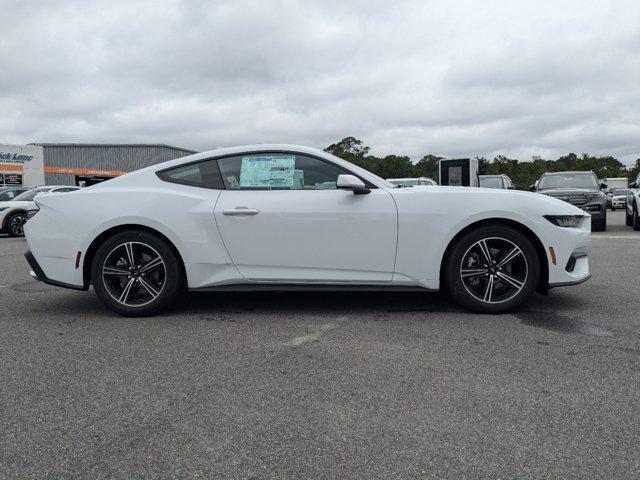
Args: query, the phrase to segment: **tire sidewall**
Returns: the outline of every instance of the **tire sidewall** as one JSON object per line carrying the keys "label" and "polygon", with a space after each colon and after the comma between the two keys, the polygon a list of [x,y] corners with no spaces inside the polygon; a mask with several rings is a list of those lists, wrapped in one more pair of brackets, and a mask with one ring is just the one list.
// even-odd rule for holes
{"label": "tire sidewall", "polygon": [[[499,225],[486,225],[468,232],[461,237],[451,249],[446,259],[444,277],[447,289],[453,298],[464,307],[480,313],[502,313],[516,308],[529,298],[535,291],[540,277],[540,261],[536,250],[529,240],[519,231],[507,226]],[[513,242],[523,251],[526,259],[528,272],[524,287],[514,298],[504,302],[492,304],[485,303],[471,295],[467,290],[460,275],[460,265],[464,255],[471,246],[481,239],[490,237],[501,237]]]}
{"label": "tire sidewall", "polygon": [[[114,235],[101,244],[93,258],[91,269],[91,278],[94,290],[98,297],[112,310],[119,314],[126,316],[147,316],[152,315],[166,308],[174,301],[184,284],[183,266],[170,246],[158,236],[148,232],[140,231],[126,231]],[[165,283],[159,296],[149,304],[137,307],[123,305],[111,297],[106,288],[101,273],[104,262],[108,254],[119,245],[126,242],[141,242],[154,248],[162,258],[166,267]]]}

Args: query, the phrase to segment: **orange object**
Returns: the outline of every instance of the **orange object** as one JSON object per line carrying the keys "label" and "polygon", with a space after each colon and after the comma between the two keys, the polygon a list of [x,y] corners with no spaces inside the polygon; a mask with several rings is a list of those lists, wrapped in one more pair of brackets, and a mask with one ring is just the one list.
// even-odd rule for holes
{"label": "orange object", "polygon": [[556,265],[557,259],[556,261],[556,256],[554,248],[551,246],[550,245],[549,250],[551,259],[551,263],[552,261],[553,265]]}

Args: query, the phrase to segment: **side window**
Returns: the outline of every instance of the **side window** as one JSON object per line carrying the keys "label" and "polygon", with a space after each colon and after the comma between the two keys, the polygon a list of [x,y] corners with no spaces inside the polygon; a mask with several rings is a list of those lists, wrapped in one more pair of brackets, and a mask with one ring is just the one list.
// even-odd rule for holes
{"label": "side window", "polygon": [[274,153],[272,154],[262,154],[242,155],[218,159],[220,170],[225,187],[231,190],[309,190],[336,189],[338,175],[351,173],[326,161],[302,155],[283,153]]}
{"label": "side window", "polygon": [[206,160],[201,162],[184,165],[156,173],[160,179],[167,182],[199,187],[213,189],[222,189],[224,188],[216,160]]}

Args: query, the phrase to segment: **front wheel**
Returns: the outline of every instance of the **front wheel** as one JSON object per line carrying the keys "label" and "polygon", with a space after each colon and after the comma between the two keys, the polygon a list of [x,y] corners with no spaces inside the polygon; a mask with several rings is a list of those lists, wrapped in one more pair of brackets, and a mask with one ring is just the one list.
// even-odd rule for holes
{"label": "front wheel", "polygon": [[166,308],[175,300],[184,283],[183,268],[177,256],[172,249],[164,240],[153,234],[142,231],[126,231],[115,235],[107,240],[98,248],[92,263],[92,281],[96,294],[110,309],[124,316],[146,316],[154,314]]}
{"label": "front wheel", "polygon": [[592,222],[592,231],[597,232],[606,231],[607,222],[606,221],[606,217],[596,222]]}
{"label": "front wheel", "polygon": [[24,225],[27,219],[25,213],[14,213],[7,221],[7,230],[10,236],[15,237],[24,237]]}
{"label": "front wheel", "polygon": [[455,243],[446,260],[444,273],[446,285],[453,298],[462,305],[473,311],[484,313],[502,313],[518,307],[535,291],[540,275],[540,267],[537,252],[529,240],[520,232],[507,226],[497,225],[489,225],[478,228],[467,233]]}

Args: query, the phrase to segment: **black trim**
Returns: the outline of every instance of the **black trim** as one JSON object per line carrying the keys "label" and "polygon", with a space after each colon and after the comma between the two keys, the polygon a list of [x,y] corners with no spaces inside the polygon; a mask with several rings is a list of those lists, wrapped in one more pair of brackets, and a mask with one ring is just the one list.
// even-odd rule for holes
{"label": "black trim", "polygon": [[27,250],[24,255],[26,259],[36,276],[36,279],[50,285],[65,288],[85,291],[89,288],[84,286],[79,286],[58,281],[50,279],[45,275],[42,269],[31,252]]}
{"label": "black trim", "polygon": [[578,285],[585,282],[591,278],[591,274],[588,274],[585,278],[576,281],[562,282],[557,283],[549,284],[549,288],[553,288],[557,287],[568,286]]}
{"label": "black trim", "polygon": [[372,291],[417,292],[435,292],[439,290],[416,286],[390,285],[362,285],[338,283],[334,284],[327,283],[309,284],[283,283],[274,283],[249,283],[227,284],[215,286],[191,288],[187,289],[191,292],[234,292],[257,291],[280,291],[284,292],[299,291],[326,291],[330,292],[351,291],[359,291],[368,292]]}
{"label": "black trim", "polygon": [[[379,189],[376,185],[352,171],[327,159],[315,155],[293,150],[262,150],[256,151],[239,152],[231,154],[227,154],[195,160],[156,171],[156,174],[161,180],[166,181],[161,174],[174,169],[190,165],[214,160],[216,161],[227,158],[245,155],[284,154],[289,154],[305,156],[322,161],[342,170],[347,174],[355,176],[365,183],[365,186],[370,189]],[[239,190],[226,189],[223,181],[223,186],[222,190],[237,191],[246,191],[250,190],[265,191],[269,191],[269,189],[251,189]],[[202,185],[190,185],[202,188],[212,188]],[[169,183],[179,183],[173,181]],[[305,191],[303,190],[294,190],[297,191]],[[220,171],[219,165],[218,170]]]}

